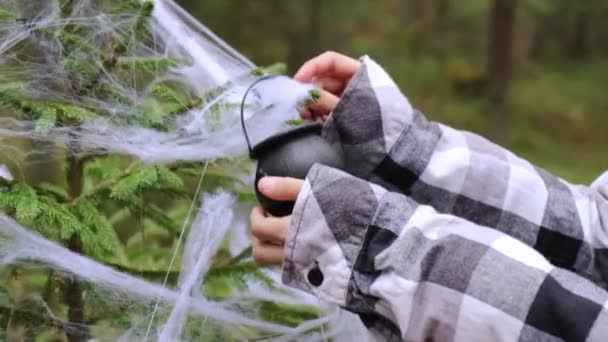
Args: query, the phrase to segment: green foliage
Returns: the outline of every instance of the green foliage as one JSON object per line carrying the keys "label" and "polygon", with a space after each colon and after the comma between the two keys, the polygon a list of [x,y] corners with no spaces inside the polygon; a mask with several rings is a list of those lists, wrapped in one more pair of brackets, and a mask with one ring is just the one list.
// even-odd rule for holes
{"label": "green foliage", "polygon": [[100,98],[106,98],[116,102],[116,103],[128,106],[133,106],[133,100],[127,96],[119,90],[109,85],[100,85],[97,91]]}
{"label": "green foliage", "polygon": [[267,75],[283,75],[287,74],[287,65],[284,63],[277,63],[267,66],[262,66],[258,67],[252,71],[253,76],[254,75],[260,76]]}
{"label": "green foliage", "polygon": [[126,1],[122,1],[116,6],[112,9],[110,11],[111,14],[124,15],[129,15],[131,11],[132,12],[137,11],[141,8],[142,4],[140,0],[124,0]]}
{"label": "green foliage", "polygon": [[88,231],[88,227],[85,226],[71,210],[70,208],[58,202],[55,198],[46,196],[38,196],[38,205],[40,209],[39,214],[34,220],[34,227],[44,235],[52,239],[59,239],[65,241],[69,239],[75,234],[84,233]]}
{"label": "green foliage", "polygon": [[24,99],[25,95],[22,92],[22,88],[16,84],[0,88],[0,108],[10,109],[26,115],[28,118],[36,120],[36,132],[42,134],[46,133],[51,129],[59,125],[81,123],[87,120],[99,118],[99,115],[95,112],[86,108],[70,104],[43,102],[34,102]]}
{"label": "green foliage", "polygon": [[99,59],[102,54],[96,47],[90,44],[87,40],[80,36],[69,32],[65,30],[59,30],[55,35],[57,39],[61,42],[63,48],[66,50],[67,54],[72,54],[76,52],[85,53],[91,58]]}
{"label": "green foliage", "polygon": [[154,2],[151,0],[145,0],[141,5],[139,9],[139,13],[137,17],[136,22],[133,29],[134,30],[136,39],[140,40],[145,38],[148,32],[149,24],[154,8]]}
{"label": "green foliage", "polygon": [[166,58],[139,58],[135,59],[119,59],[117,65],[118,68],[137,73],[143,73],[147,72],[155,75],[165,73],[172,68],[180,66],[187,64],[187,61],[182,60],[178,59]]}
{"label": "green foliage", "polygon": [[305,99],[305,104],[306,106],[310,106],[312,105],[320,99],[321,95],[321,91],[318,89],[314,89],[310,91],[307,99]]}
{"label": "green foliage", "polygon": [[87,120],[97,119],[101,117],[95,112],[84,107],[80,107],[75,105],[69,104],[55,104],[52,106],[56,109],[60,123],[64,124],[73,123],[81,123]]}
{"label": "green foliage", "polygon": [[234,290],[241,289],[245,286],[247,278],[251,278],[255,279],[269,287],[273,287],[273,281],[260,271],[257,265],[251,261],[237,262],[224,265],[219,265],[211,268],[206,277],[204,286],[205,294],[209,299],[220,301],[226,299],[232,294]]}
{"label": "green foliage", "polygon": [[167,167],[159,164],[156,168],[158,179],[160,184],[165,184],[171,187],[178,188],[183,187],[183,182],[181,178],[174,172]]}
{"label": "green foliage", "polygon": [[99,67],[88,61],[70,57],[68,57],[63,60],[62,64],[65,72],[71,83],[72,88],[78,93],[85,94],[90,91],[86,88],[99,76]]}
{"label": "green foliage", "polygon": [[110,197],[116,199],[122,200],[129,199],[136,194],[136,192],[152,187],[158,188],[169,187],[177,188],[183,186],[183,182],[178,175],[165,166],[159,165],[155,166],[147,165],[143,165],[134,169],[131,173],[117,181],[112,187]]}
{"label": "green foliage", "polygon": [[36,121],[36,129],[35,127],[36,132],[42,134],[46,133],[50,130],[56,125],[57,121],[57,110],[50,106],[37,106],[33,111],[38,113],[38,118]]}
{"label": "green foliage", "polygon": [[77,203],[74,210],[83,224],[87,226],[94,234],[93,236],[94,240],[89,242],[85,240],[83,241],[85,245],[95,249],[95,253],[92,255],[101,255],[105,252],[112,252],[120,244],[113,227],[108,218],[101,212],[97,209],[97,205],[90,200],[84,199]]}
{"label": "green foliage", "polygon": [[264,320],[281,324],[294,327],[297,326],[304,321],[317,319],[322,315],[318,308],[311,306],[295,305],[265,301],[260,304],[259,311],[260,315]]}
{"label": "green foliage", "polygon": [[158,83],[153,86],[151,92],[155,97],[173,104],[179,104],[183,102],[182,96],[178,95],[176,91],[170,87],[162,83]]}
{"label": "green foliage", "polygon": [[555,1],[549,0],[528,0],[524,2],[524,6],[525,6],[531,10],[532,12],[542,14],[548,14],[552,10],[555,5]]}
{"label": "green foliage", "polygon": [[48,183],[42,183],[37,186],[37,191],[42,194],[50,195],[56,198],[58,201],[67,202],[69,198],[69,194],[67,193],[66,189],[56,184]]}
{"label": "green foliage", "polygon": [[0,20],[7,21],[17,20],[17,16],[13,13],[5,9],[1,8],[0,9]]}
{"label": "green foliage", "polygon": [[155,101],[156,109],[162,113],[163,118],[171,117],[178,114],[184,113],[194,108],[202,106],[203,99],[196,97],[191,98],[186,94],[182,94],[178,93],[178,90],[166,84],[161,83],[157,83],[152,88],[150,93]]}
{"label": "green foliage", "polygon": [[15,185],[13,194],[14,198],[14,208],[16,212],[16,218],[21,221],[25,222],[29,222],[35,218],[40,214],[40,209],[38,201],[37,195],[34,189],[25,184],[21,183]]}
{"label": "green foliage", "polygon": [[18,84],[13,83],[8,86],[0,86],[0,108],[13,110],[20,111],[22,107],[22,103],[19,97],[22,91],[22,86]]}

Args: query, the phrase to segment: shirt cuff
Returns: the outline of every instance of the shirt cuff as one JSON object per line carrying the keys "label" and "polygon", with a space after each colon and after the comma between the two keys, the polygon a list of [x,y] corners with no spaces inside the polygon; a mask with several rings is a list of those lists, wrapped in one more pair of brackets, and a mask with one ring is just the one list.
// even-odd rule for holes
{"label": "shirt cuff", "polygon": [[379,187],[335,169],[317,164],[311,168],[295,204],[284,252],[282,280],[284,284],[306,291],[324,300],[345,307],[353,265],[361,249],[368,226],[376,211],[378,200],[386,191]]}
{"label": "shirt cuff", "polygon": [[360,178],[367,180],[374,169],[381,163],[403,132],[408,129],[419,115],[414,109],[395,83],[384,69],[368,56],[361,57],[362,66],[352,78],[347,86],[334,110],[325,123],[322,135],[324,139],[334,145],[339,146],[345,159],[345,169],[348,173]]}

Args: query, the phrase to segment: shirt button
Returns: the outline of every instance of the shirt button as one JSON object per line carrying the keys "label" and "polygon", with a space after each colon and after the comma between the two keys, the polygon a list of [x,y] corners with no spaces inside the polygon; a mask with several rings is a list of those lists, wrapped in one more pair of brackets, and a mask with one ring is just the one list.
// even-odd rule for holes
{"label": "shirt button", "polygon": [[316,287],[320,286],[323,282],[324,278],[323,274],[319,268],[317,264],[315,267],[308,272],[307,278],[310,284]]}

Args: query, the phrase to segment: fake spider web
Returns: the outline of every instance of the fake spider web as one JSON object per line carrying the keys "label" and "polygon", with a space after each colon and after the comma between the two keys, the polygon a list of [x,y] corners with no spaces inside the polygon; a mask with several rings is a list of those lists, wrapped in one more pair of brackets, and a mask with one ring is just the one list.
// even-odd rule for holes
{"label": "fake spider web", "polygon": [[[95,340],[169,340],[308,340],[362,338],[360,325],[352,316],[302,293],[281,287],[277,270],[257,270],[268,283],[247,277],[237,291],[232,291],[220,300],[209,299],[203,290],[204,282],[220,252],[230,250],[229,260],[241,261],[240,254],[247,244],[246,217],[249,205],[241,203],[235,194],[217,185],[212,193],[205,190],[209,165],[221,159],[229,172],[238,169],[247,150],[240,124],[240,103],[246,90],[259,76],[259,69],[170,0],[143,1],[133,0],[72,0],[68,7],[61,1],[0,0],[0,152],[3,161],[12,164],[13,175],[3,168],[1,176],[8,183],[28,169],[39,167],[40,159],[85,158],[111,154],[142,161],[148,165],[168,165],[187,162],[205,164],[200,173],[177,240],[169,246],[174,250],[166,272],[151,281],[76,253],[19,224],[7,215],[0,214],[0,273],[3,282],[27,279],[35,283],[47,278],[59,283],[71,278],[79,279],[87,320],[76,324],[65,319],[65,312],[56,312],[60,295],[50,286],[44,293],[27,292],[37,284],[19,283],[20,293],[0,293],[0,337],[11,338],[11,333],[44,340],[61,339],[64,333],[84,332]],[[297,109],[307,98],[312,87],[298,83],[287,77],[277,77],[258,84],[245,106],[246,125],[253,141],[257,142],[287,127],[286,122],[297,117]],[[319,313],[296,326],[264,318],[260,311],[299,305],[314,306]],[[251,168],[240,177],[243,187],[251,187]]]}

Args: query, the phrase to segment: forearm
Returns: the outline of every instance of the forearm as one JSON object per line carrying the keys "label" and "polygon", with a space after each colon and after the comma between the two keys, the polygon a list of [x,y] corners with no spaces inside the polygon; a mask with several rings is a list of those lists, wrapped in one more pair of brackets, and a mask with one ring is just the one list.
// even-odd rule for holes
{"label": "forearm", "polygon": [[430,207],[422,205],[403,195],[389,192],[378,186],[330,168],[317,166],[312,169],[298,198],[286,247],[283,279],[286,284],[298,287],[359,314],[367,325],[388,337],[397,336],[406,340],[538,340],[551,336],[568,340],[598,340],[607,334],[608,318],[603,305],[608,301],[608,294],[588,281],[572,273],[554,267],[543,256],[524,244],[500,232],[451,215],[440,214]]}
{"label": "forearm", "polygon": [[352,81],[323,131],[326,138],[342,147],[347,161],[347,172],[408,196],[420,203],[430,205],[440,212],[461,217],[481,225],[497,229],[533,247],[555,265],[572,270],[603,286],[607,277],[604,261],[608,244],[606,221],[601,215],[607,215],[606,194],[594,188],[574,186],[536,167],[527,161],[473,133],[458,130],[429,121],[424,115],[414,109],[385,72],[371,60],[364,58],[364,66]]}

